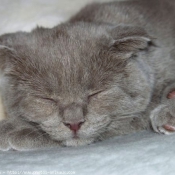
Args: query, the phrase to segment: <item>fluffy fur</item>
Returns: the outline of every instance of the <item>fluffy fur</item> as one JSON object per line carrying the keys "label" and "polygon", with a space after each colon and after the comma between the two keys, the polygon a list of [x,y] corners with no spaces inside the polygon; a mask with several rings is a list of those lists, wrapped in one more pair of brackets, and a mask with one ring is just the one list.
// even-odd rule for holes
{"label": "fluffy fur", "polygon": [[[162,93],[167,85],[174,82],[175,65],[174,56],[174,14],[175,3],[171,0],[165,2],[164,0],[149,0],[145,1],[118,2],[99,4],[93,4],[86,7],[68,21],[51,29],[43,28],[37,28],[30,33],[20,32],[12,34],[7,34],[0,37],[0,62],[1,78],[4,82],[1,88],[2,97],[6,112],[9,118],[0,123],[0,150],[6,150],[12,148],[18,150],[24,150],[56,145],[73,146],[84,145],[120,134],[124,134],[137,131],[137,130],[149,128],[149,114],[155,107],[161,103]],[[82,121],[81,127],[75,136],[66,123],[76,123]]]}

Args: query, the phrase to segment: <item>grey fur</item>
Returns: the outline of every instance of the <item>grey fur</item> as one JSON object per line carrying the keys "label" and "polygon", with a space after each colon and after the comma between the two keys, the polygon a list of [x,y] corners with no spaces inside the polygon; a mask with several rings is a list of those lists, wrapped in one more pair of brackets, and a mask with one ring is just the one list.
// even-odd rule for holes
{"label": "grey fur", "polygon": [[[148,0],[146,1],[140,1],[118,2],[99,4],[93,4],[86,7],[68,21],[51,29],[43,28],[37,28],[30,33],[20,32],[12,34],[7,34],[0,37],[0,62],[1,78],[5,82],[1,88],[3,103],[9,118],[0,123],[0,150],[6,150],[11,149],[22,150],[34,149],[41,147],[62,145],[67,146],[75,146],[89,144],[96,141],[105,139],[117,135],[130,133],[149,128],[149,116],[151,111],[156,107],[160,105],[163,92],[166,86],[174,82],[175,66],[174,54],[175,6],[174,0]],[[78,121],[84,122],[77,134],[78,138],[74,138],[71,130],[62,123]]]}

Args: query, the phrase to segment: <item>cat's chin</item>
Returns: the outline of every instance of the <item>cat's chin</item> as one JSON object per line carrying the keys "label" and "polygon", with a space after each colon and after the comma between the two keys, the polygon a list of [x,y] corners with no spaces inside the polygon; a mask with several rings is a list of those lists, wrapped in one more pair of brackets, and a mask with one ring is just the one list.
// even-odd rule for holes
{"label": "cat's chin", "polygon": [[90,144],[94,142],[94,138],[85,139],[77,138],[73,138],[69,139],[64,141],[63,140],[61,144],[64,146],[81,146]]}

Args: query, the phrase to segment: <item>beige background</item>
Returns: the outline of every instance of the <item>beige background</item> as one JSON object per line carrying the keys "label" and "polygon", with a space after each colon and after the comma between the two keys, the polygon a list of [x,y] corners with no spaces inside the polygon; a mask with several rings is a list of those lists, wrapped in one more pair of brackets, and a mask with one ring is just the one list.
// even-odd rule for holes
{"label": "beige background", "polygon": [[20,30],[29,31],[37,25],[39,25],[48,27],[52,27],[57,24],[64,21],[74,14],[82,7],[89,3],[96,2],[96,1],[100,2],[109,1],[111,0],[0,0],[0,34],[17,31]]}

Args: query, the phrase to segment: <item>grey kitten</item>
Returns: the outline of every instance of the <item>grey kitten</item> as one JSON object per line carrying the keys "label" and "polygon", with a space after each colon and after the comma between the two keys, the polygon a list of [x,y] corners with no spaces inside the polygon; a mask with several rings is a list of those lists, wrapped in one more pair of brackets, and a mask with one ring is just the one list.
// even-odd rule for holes
{"label": "grey kitten", "polygon": [[[2,83],[1,92],[4,105],[8,118],[0,123],[0,149],[5,151],[10,149],[21,150],[29,150],[43,147],[64,146],[72,146],[85,145],[117,135],[130,133],[139,130],[149,128],[149,116],[151,112],[152,126],[154,123],[156,129],[159,122],[159,115],[155,115],[152,110],[162,105],[161,100],[165,87],[174,82],[175,66],[174,54],[175,16],[175,4],[174,0],[149,0],[145,1],[140,1],[118,2],[99,4],[100,3],[93,4],[86,7],[68,21],[51,29],[43,28],[37,28],[30,33],[20,32],[12,34],[7,34],[0,37],[0,63],[1,79]],[[155,123],[154,117],[158,118]]]}

